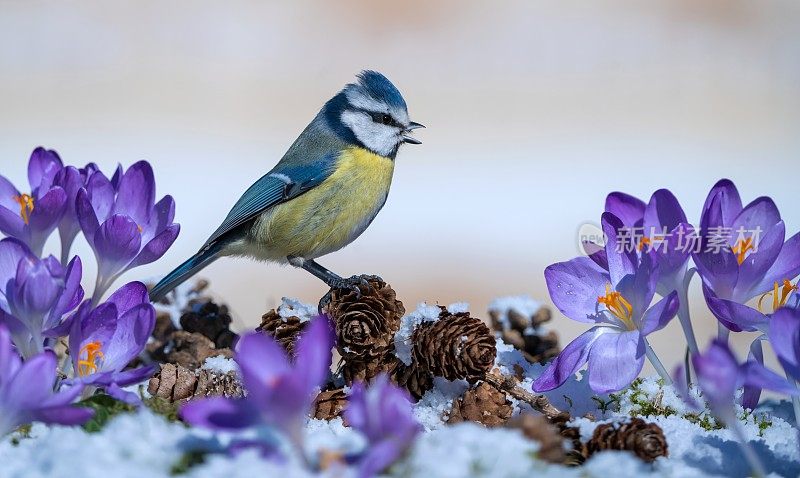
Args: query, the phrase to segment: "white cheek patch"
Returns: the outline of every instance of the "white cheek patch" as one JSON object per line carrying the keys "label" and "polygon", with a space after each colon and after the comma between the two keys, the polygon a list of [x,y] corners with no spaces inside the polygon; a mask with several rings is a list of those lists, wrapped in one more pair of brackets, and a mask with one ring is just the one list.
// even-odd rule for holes
{"label": "white cheek patch", "polygon": [[354,89],[348,89],[345,93],[347,99],[350,105],[354,106],[355,108],[378,112],[389,113],[388,109],[385,103],[376,100],[363,94],[359,91]]}
{"label": "white cheek patch", "polygon": [[387,156],[392,153],[400,141],[400,132],[398,128],[388,125],[376,123],[366,113],[351,111],[344,111],[341,117],[341,121],[350,128],[358,140],[371,150],[383,156]]}

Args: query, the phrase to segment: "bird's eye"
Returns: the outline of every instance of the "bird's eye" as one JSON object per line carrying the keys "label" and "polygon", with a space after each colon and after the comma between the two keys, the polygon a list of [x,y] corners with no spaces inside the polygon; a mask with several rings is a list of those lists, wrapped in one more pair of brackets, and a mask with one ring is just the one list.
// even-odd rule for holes
{"label": "bird's eye", "polygon": [[391,125],[394,123],[393,119],[390,115],[386,114],[381,114],[380,118],[380,122],[385,125]]}

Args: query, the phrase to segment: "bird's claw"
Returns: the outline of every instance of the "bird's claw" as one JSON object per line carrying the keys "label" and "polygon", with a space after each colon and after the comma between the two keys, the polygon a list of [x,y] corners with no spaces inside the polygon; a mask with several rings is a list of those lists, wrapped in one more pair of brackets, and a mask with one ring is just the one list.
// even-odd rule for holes
{"label": "bird's claw", "polygon": [[355,275],[348,278],[335,278],[330,280],[328,284],[331,289],[321,299],[318,306],[320,313],[329,305],[332,299],[332,291],[339,289],[348,289],[355,292],[357,298],[361,299],[362,293],[362,288],[367,291],[372,289],[371,281],[376,281],[383,282],[382,278],[376,275]]}

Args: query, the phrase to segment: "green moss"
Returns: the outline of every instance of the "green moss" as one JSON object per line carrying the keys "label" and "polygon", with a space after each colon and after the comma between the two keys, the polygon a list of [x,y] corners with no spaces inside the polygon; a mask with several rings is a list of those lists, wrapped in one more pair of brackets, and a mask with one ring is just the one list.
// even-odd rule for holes
{"label": "green moss", "polygon": [[190,451],[183,454],[176,463],[171,466],[170,471],[170,475],[181,475],[187,473],[191,468],[205,463],[207,453],[202,451]]}
{"label": "green moss", "polygon": [[153,397],[143,399],[144,405],[150,409],[154,413],[163,417],[167,420],[171,422],[179,421],[178,411],[180,406],[178,402],[171,402],[162,398],[153,396]]}
{"label": "green moss", "polygon": [[108,395],[100,393],[92,396],[77,403],[78,406],[94,409],[94,416],[82,426],[84,430],[90,433],[94,433],[102,430],[107,423],[113,418],[123,413],[129,413],[135,410],[135,407],[124,402],[115,399]]}

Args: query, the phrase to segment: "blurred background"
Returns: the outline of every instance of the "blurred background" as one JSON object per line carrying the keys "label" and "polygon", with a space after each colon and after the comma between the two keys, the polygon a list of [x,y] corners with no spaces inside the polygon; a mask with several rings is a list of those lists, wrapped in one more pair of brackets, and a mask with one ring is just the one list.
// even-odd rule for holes
{"label": "blurred background", "polygon": [[[474,313],[483,317],[492,297],[526,293],[549,304],[542,271],[549,264],[576,256],[579,225],[598,221],[606,193],[619,189],[646,199],[656,188],[667,187],[678,196],[692,221],[697,221],[709,187],[722,176],[735,180],[745,201],[770,194],[781,209],[789,235],[798,230],[797,173],[800,133],[800,3],[792,1],[688,0],[656,1],[467,1],[341,2],[56,1],[0,1],[0,173],[23,186],[28,155],[37,144],[57,149],[66,163],[82,165],[93,160],[107,171],[145,158],[154,165],[159,195],[174,195],[182,234],[163,260],[125,275],[127,281],[163,275],[198,248],[244,190],[275,163],[324,102],[365,67],[383,71],[404,93],[412,118],[428,126],[417,135],[425,144],[401,150],[389,202],[368,231],[349,247],[319,261],[340,274],[377,273],[392,284],[409,310],[419,302],[470,301]],[[219,260],[202,273],[232,309],[239,329],[251,327],[285,295],[315,303],[327,288],[304,271],[238,260]],[[684,351],[677,320],[651,341],[670,369]],[[717,324],[703,306],[697,282],[693,316],[701,343],[714,334]],[[565,343],[586,328],[556,314],[553,324]],[[81,238],[75,252],[92,256]],[[742,352],[750,339],[740,335],[737,340]]]}

